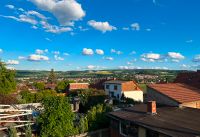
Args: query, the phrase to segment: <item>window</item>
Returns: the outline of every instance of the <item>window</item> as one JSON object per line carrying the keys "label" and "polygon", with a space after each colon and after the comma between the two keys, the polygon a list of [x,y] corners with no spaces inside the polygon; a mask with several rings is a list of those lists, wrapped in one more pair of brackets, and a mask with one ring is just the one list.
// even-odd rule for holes
{"label": "window", "polygon": [[128,123],[122,122],[120,124],[120,134],[124,136],[127,136],[128,134],[128,125],[129,127]]}
{"label": "window", "polygon": [[106,85],[106,89],[109,89],[109,85]]}
{"label": "window", "polygon": [[117,85],[114,85],[114,90],[117,90],[118,89]]}

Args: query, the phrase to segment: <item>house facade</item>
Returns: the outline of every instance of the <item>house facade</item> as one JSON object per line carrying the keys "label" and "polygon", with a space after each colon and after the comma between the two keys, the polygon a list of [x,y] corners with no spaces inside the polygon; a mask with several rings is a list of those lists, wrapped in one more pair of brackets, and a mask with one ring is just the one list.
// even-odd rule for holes
{"label": "house facade", "polygon": [[114,98],[120,100],[122,96],[133,99],[133,100],[143,102],[143,92],[134,81],[125,81],[114,80],[110,81],[106,81],[104,84],[104,89],[107,95],[109,95],[109,97]]}

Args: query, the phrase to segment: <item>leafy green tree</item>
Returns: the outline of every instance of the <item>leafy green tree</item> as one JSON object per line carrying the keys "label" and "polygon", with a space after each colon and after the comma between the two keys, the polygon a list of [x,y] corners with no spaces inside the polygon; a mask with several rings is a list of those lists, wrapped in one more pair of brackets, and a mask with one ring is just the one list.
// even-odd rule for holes
{"label": "leafy green tree", "polygon": [[69,84],[69,83],[73,83],[76,81],[70,80],[63,80],[58,82],[56,87],[55,90],[59,93],[65,92],[67,87]]}
{"label": "leafy green tree", "polygon": [[79,132],[80,134],[84,133],[88,131],[88,122],[87,117],[82,116],[80,119],[79,124],[79,128],[78,126]]}
{"label": "leafy green tree", "polygon": [[15,71],[13,70],[8,70],[5,65],[6,64],[0,61],[0,93],[4,94],[8,94],[14,92],[16,88],[15,75]]}
{"label": "leafy green tree", "polygon": [[17,135],[17,131],[15,127],[11,126],[10,128],[9,126],[8,132],[9,130],[8,134],[8,137],[19,137]]}
{"label": "leafy green tree", "polygon": [[30,125],[27,125],[25,131],[25,137],[32,137],[32,130]]}
{"label": "leafy green tree", "polygon": [[76,133],[76,128],[75,130],[73,121],[75,117],[74,118],[74,113],[72,112],[71,107],[66,97],[48,97],[44,99],[43,104],[44,108],[44,112],[40,114],[40,115],[37,121],[39,128],[39,135],[42,137],[50,137],[48,136],[55,137],[61,137],[73,135]]}
{"label": "leafy green tree", "polygon": [[53,84],[57,83],[56,82],[56,75],[54,71],[54,69],[51,69],[50,73],[48,77],[48,83]]}
{"label": "leafy green tree", "polygon": [[90,109],[87,114],[88,124],[89,131],[97,130],[98,129],[105,128],[109,126],[109,120],[106,115],[106,114],[112,110],[113,109],[109,106],[103,104],[99,104],[95,106]]}
{"label": "leafy green tree", "polygon": [[40,91],[45,89],[45,83],[41,82],[37,82],[33,83],[34,87],[38,90]]}

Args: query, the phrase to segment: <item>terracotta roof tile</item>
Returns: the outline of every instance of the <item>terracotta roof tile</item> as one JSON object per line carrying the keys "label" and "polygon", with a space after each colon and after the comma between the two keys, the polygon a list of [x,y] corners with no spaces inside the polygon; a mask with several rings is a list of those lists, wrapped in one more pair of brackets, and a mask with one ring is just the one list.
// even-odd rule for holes
{"label": "terracotta roof tile", "polygon": [[184,103],[196,101],[200,101],[200,89],[195,88],[187,85],[185,84],[175,83],[172,83],[168,84],[154,84],[148,85],[148,87],[153,89],[160,93],[165,95],[180,103]]}

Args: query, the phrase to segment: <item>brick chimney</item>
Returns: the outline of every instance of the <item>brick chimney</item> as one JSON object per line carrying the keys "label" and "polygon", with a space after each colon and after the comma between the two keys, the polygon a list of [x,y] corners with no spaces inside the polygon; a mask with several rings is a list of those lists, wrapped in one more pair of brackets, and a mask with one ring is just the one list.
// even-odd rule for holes
{"label": "brick chimney", "polygon": [[148,101],[147,104],[147,113],[150,114],[156,114],[157,113],[156,110],[156,101]]}

